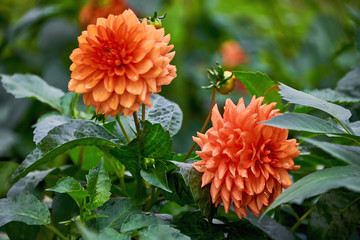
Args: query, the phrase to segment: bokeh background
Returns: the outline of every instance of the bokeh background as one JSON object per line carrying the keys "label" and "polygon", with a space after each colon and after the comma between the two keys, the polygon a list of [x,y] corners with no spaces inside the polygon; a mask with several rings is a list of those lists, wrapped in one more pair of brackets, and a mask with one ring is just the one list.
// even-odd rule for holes
{"label": "bokeh background", "polygon": [[[183,127],[179,134],[174,137],[174,152],[186,152],[192,144],[191,137],[200,129],[209,109],[211,98],[211,91],[200,87],[208,84],[206,69],[218,62],[225,63],[225,69],[233,70],[260,71],[268,74],[273,79],[284,83],[298,89],[334,88],[338,80],[360,63],[360,56],[356,50],[355,37],[360,38],[360,30],[356,30],[356,22],[360,27],[360,0],[266,0],[127,0],[30,0],[0,0],[0,74],[27,73],[38,74],[50,84],[67,92],[67,85],[70,78],[70,54],[77,45],[77,38],[88,23],[94,22],[94,17],[110,13],[120,13],[127,8],[133,9],[140,18],[150,16],[156,11],[161,15],[167,13],[163,23],[166,33],[171,33],[171,43],[175,45],[176,54],[172,63],[176,65],[178,77],[169,86],[163,87],[162,95],[179,104],[184,114]],[[35,146],[32,140],[33,126],[41,115],[51,111],[45,104],[27,99],[15,99],[0,86],[0,178],[5,177],[1,172],[10,172],[5,169],[13,167],[4,161],[21,162]],[[217,95],[217,102],[221,105],[228,96],[236,101],[241,97],[250,98],[239,83],[236,90],[229,96]]]}

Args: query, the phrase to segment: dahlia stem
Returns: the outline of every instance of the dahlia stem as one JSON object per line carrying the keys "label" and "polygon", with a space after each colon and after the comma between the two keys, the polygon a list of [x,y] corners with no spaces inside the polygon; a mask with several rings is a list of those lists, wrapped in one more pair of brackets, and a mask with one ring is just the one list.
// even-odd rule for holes
{"label": "dahlia stem", "polygon": [[145,121],[145,104],[142,104],[142,121]]}
{"label": "dahlia stem", "polygon": [[[200,132],[200,133],[204,133],[209,122],[211,118],[211,115],[214,104],[215,106],[216,92],[216,88],[214,88],[212,96],[211,106],[207,117],[204,123]],[[196,147],[196,143],[194,141],[194,143],[187,154],[184,160],[184,161],[189,158],[189,157],[195,148]]]}
{"label": "dahlia stem", "polygon": [[76,109],[77,105],[79,99],[81,94],[77,93],[76,92],[74,99],[73,97],[73,101],[71,103],[71,113],[75,120],[76,119],[78,118],[78,113]]}
{"label": "dahlia stem", "polygon": [[51,225],[46,225],[47,228],[57,235],[60,239],[65,240],[67,239],[58,229]]}
{"label": "dahlia stem", "polygon": [[140,133],[140,129],[139,120],[137,114],[137,112],[134,112],[133,115],[134,120],[137,132],[138,136]]}
{"label": "dahlia stem", "polygon": [[123,133],[128,143],[130,142],[130,139],[120,119],[119,115],[118,113],[115,117],[115,118],[119,125],[121,129],[121,130]]}
{"label": "dahlia stem", "polygon": [[314,209],[316,205],[313,205],[303,216],[298,219],[298,220],[290,230],[291,232],[295,232],[298,227],[300,226],[302,221],[306,219],[306,218]]}

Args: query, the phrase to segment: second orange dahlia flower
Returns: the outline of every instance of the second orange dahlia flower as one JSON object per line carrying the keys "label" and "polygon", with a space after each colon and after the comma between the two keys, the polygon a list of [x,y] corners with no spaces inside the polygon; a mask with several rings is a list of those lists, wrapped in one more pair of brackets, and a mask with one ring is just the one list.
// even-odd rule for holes
{"label": "second orange dahlia flower", "polygon": [[204,134],[198,133],[198,137],[194,137],[194,141],[200,146],[201,150],[195,153],[203,159],[193,164],[195,168],[202,173],[202,187],[211,183],[210,192],[212,201],[216,206],[223,202],[226,213],[228,212],[231,202],[236,213],[239,217],[246,216],[246,208],[257,216],[281,194],[283,188],[289,187],[292,183],[288,171],[297,168],[294,164],[293,158],[297,157],[300,153],[295,139],[288,139],[288,130],[265,125],[260,123],[280,114],[274,107],[276,103],[262,105],[263,97],[257,98],[253,97],[250,103],[246,108],[242,97],[236,106],[230,99],[226,101],[223,118],[220,114],[216,104],[213,109],[211,118],[213,126]]}
{"label": "second orange dahlia flower", "polygon": [[110,14],[107,19],[103,18],[98,18],[96,25],[88,25],[87,31],[83,31],[81,36],[78,38],[79,44],[79,48],[75,49],[69,57],[74,63],[70,66],[71,74],[71,79],[68,85],[69,90],[78,93],[83,93],[83,99],[85,104],[94,106],[98,112],[113,116],[117,114],[132,115],[133,111],[138,111],[142,102],[151,108],[150,97],[151,93],[157,93],[161,91],[161,86],[169,84],[176,76],[176,67],[169,64],[176,52],[169,52],[173,49],[173,45],[168,45],[170,40],[170,35],[164,36],[164,28],[157,29],[152,25],[148,25],[145,18],[141,23],[132,10],[126,10],[120,15],[116,16]]}

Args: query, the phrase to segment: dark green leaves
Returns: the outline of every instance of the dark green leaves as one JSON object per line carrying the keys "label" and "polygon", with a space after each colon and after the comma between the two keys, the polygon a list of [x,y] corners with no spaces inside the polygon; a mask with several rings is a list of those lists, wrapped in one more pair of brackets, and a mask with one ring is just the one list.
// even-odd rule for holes
{"label": "dark green leaves", "polygon": [[45,225],[50,224],[50,213],[47,207],[47,205],[41,202],[34,196],[30,194],[20,194],[12,197],[0,199],[0,227],[7,223],[12,221],[16,221],[25,223],[29,225]]}
{"label": "dark green leaves", "polygon": [[251,96],[254,95],[257,97],[264,97],[264,103],[268,103],[275,102],[277,103],[276,108],[281,108],[283,107],[282,103],[281,98],[278,91],[277,82],[276,82],[269,78],[266,74],[258,72],[243,72],[237,71],[239,72],[233,72],[233,73],[237,79],[239,79],[246,87],[246,88]]}
{"label": "dark green leaves", "polygon": [[[175,103],[157,94],[152,94],[151,97],[152,108],[146,107],[145,114],[145,119],[154,124],[160,123],[164,130],[170,132],[170,136],[174,136],[181,128],[183,115],[181,110],[179,106]],[[141,111],[139,111],[139,116],[141,116]]]}
{"label": "dark green leaves", "polygon": [[343,92],[350,95],[351,96],[356,97],[360,97],[360,83],[359,79],[360,75],[360,65],[353,70],[347,73],[337,84],[336,90]]}
{"label": "dark green leaves", "polygon": [[105,171],[104,170],[103,165],[103,161],[101,161],[99,165],[95,168],[89,171],[89,173],[86,177],[87,181],[87,189],[89,193],[89,202],[87,206],[88,209],[94,209],[101,206],[109,199],[111,194],[110,191],[111,187],[111,183],[109,177]]}
{"label": "dark green leaves", "polygon": [[65,177],[60,179],[54,187],[47,189],[48,191],[52,191],[60,193],[66,193],[70,195],[74,200],[80,208],[82,205],[82,200],[83,200],[89,195],[87,191],[81,186],[81,184],[71,177]]}
{"label": "dark green leaves", "polygon": [[317,203],[313,212],[311,213],[309,221],[308,239],[320,240],[325,239],[329,239],[346,240],[351,238],[352,234],[356,231],[356,227],[358,227],[360,222],[360,199],[359,194],[339,189],[333,190],[323,195]]}
{"label": "dark green leaves", "polygon": [[167,168],[164,162],[158,160],[155,164],[155,168],[141,169],[140,173],[143,179],[147,182],[154,186],[158,187],[166,191],[171,192],[170,188],[169,190],[166,174]]}
{"label": "dark green leaves", "polygon": [[167,240],[171,239],[184,240],[189,240],[191,239],[187,236],[183,234],[178,230],[169,226],[170,225],[158,225],[154,226],[151,226],[146,229],[139,231],[139,236],[141,240]]}
{"label": "dark green leaves", "polygon": [[332,189],[340,187],[345,187],[351,190],[360,192],[360,168],[355,167],[351,166],[346,166],[344,167],[335,167],[322,170],[308,175],[301,179],[296,182],[282,193],[268,208],[265,213],[283,203],[290,202],[301,203],[305,199],[314,196],[318,195]]}
{"label": "dark green leaves", "polygon": [[320,118],[310,115],[306,114],[294,113],[286,113],[282,115],[276,116],[269,120],[261,123],[268,125],[276,127],[299,131],[304,131],[316,133],[337,134],[345,134],[345,132],[339,128],[337,122],[329,120],[324,120]]}
{"label": "dark green leaves", "polygon": [[12,177],[15,181],[24,176],[29,172],[41,165],[72,148],[77,146],[94,145],[104,148],[113,148],[117,146],[117,141],[113,135],[112,135],[102,127],[90,121],[80,120],[73,120],[72,122],[64,124],[54,128],[42,139],[34,150],[26,158],[21,164]]}
{"label": "dark green leaves", "polygon": [[70,122],[71,119],[67,116],[63,115],[52,115],[39,119],[39,120],[35,125],[33,141],[37,144],[47,135],[50,130],[56,127],[66,123]]}
{"label": "dark green leaves", "polygon": [[129,215],[129,216],[126,220],[122,225],[121,228],[121,232],[130,232],[134,230],[146,227],[157,225],[163,225],[167,224],[163,221],[157,218],[150,216],[149,216],[142,214],[132,214],[134,215]]}
{"label": "dark green leaves", "polygon": [[291,103],[298,104],[315,108],[325,112],[329,114],[340,121],[345,127],[348,121],[351,116],[351,112],[347,109],[335,104],[327,102],[321,99],[315,97],[309,94],[299,91],[287,86],[284,84],[280,84],[280,94],[284,100],[286,100]]}
{"label": "dark green leaves", "polygon": [[[110,153],[118,159],[131,173],[134,177],[139,179],[141,175],[146,181],[165,190],[170,191],[167,186],[167,181],[165,177],[166,169],[164,161],[170,160],[173,156],[172,147],[172,140],[168,131],[165,131],[160,124],[154,124],[154,125],[147,121],[146,120],[143,124],[141,135],[130,142],[127,146],[119,147],[111,150]],[[146,166],[146,159],[154,159],[155,163],[155,169],[151,169],[151,166]]]}
{"label": "dark green leaves", "polygon": [[31,98],[36,99],[40,101],[49,105],[60,112],[62,112],[61,104],[60,103],[60,98],[65,94],[60,90],[48,85],[44,80],[39,77],[35,75],[27,74],[15,74],[13,75],[1,75],[2,82],[4,87],[8,92],[12,94],[17,98]]}
{"label": "dark green leaves", "polygon": [[210,197],[209,186],[204,186],[202,189],[201,184],[202,174],[197,171],[192,165],[191,163],[185,163],[172,161],[173,163],[179,167],[179,171],[183,178],[186,184],[189,186],[195,202],[199,207],[204,216],[208,216],[210,215],[211,207],[211,201]]}

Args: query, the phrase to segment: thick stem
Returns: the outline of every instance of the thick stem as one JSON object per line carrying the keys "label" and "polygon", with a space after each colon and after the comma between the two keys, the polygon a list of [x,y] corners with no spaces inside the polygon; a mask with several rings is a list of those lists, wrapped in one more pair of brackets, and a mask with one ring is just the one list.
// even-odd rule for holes
{"label": "thick stem", "polygon": [[137,112],[134,112],[133,115],[134,120],[136,129],[137,131],[138,136],[140,133],[140,129],[139,120],[137,114]]}
{"label": "thick stem", "polygon": [[63,240],[67,240],[67,239],[58,229],[53,226],[49,225],[46,225],[47,228],[56,234],[59,238]]}
{"label": "thick stem", "polygon": [[313,205],[303,216],[298,219],[298,220],[291,229],[290,231],[293,232],[295,232],[298,227],[300,226],[302,221],[306,219],[306,218],[314,209],[316,205]]}
{"label": "thick stem", "polygon": [[130,139],[120,119],[119,115],[118,113],[115,118],[119,125],[121,129],[121,130],[123,133],[128,143],[130,142]]}
{"label": "thick stem", "polygon": [[78,113],[76,109],[79,98],[81,94],[77,93],[76,94],[72,102],[71,103],[71,112],[73,116],[74,119],[77,119],[78,117]]}
{"label": "thick stem", "polygon": [[[200,132],[200,133],[204,133],[209,122],[211,118],[211,115],[214,104],[215,106],[216,92],[216,88],[214,88],[212,96],[211,106],[207,117],[204,123]],[[194,141],[194,143],[190,149],[184,160],[184,161],[189,158],[189,157],[195,148],[196,147],[196,143]]]}
{"label": "thick stem", "polygon": [[142,103],[142,121],[145,121],[145,104]]}

